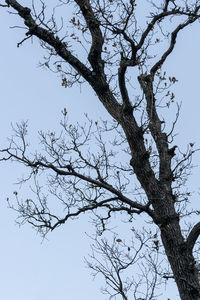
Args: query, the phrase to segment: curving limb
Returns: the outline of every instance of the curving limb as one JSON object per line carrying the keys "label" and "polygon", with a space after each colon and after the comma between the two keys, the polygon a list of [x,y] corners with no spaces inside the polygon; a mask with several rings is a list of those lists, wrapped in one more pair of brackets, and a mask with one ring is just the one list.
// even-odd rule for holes
{"label": "curving limb", "polygon": [[187,248],[191,253],[193,249],[197,240],[200,235],[200,222],[198,222],[192,229],[189,234],[187,240],[186,239]]}
{"label": "curving limb", "polygon": [[91,34],[92,39],[92,43],[88,57],[88,59],[92,67],[95,72],[99,72],[102,74],[104,74],[103,68],[104,64],[102,59],[101,56],[102,52],[102,48],[104,41],[101,30],[100,29],[100,24],[93,11],[90,1],[86,0],[82,1],[83,0],[75,0],[77,4],[80,8],[84,17]]}
{"label": "curving limb", "polygon": [[196,14],[199,12],[200,8],[200,6],[199,5],[195,11],[195,15],[191,17],[190,15],[185,23],[181,24],[179,24],[175,30],[171,33],[171,38],[169,47],[166,51],[162,56],[158,62],[152,67],[150,72],[153,77],[157,71],[161,68],[167,58],[172,52],[175,46],[177,37],[179,32],[189,25],[190,24],[194,23],[198,18],[199,20],[200,15]]}

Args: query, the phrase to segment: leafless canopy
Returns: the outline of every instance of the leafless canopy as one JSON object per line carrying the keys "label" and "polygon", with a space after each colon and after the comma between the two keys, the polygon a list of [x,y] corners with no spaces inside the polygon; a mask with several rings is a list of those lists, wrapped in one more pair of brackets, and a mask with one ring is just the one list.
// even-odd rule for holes
{"label": "leafless canopy", "polygon": [[[96,244],[92,248],[92,263],[87,263],[95,272],[103,274],[107,285],[104,291],[112,298],[118,295],[127,300],[130,294],[135,299],[155,299],[157,285],[161,279],[174,278],[182,300],[200,299],[200,288],[193,250],[200,233],[200,222],[190,229],[187,239],[182,230],[179,220],[193,213],[199,214],[198,210],[189,211],[187,207],[189,192],[183,189],[190,173],[192,156],[196,150],[193,143],[189,143],[184,152],[175,143],[175,127],[180,111],[180,104],[175,105],[175,96],[172,89],[177,80],[172,74],[167,75],[163,68],[168,56],[173,52],[179,33],[187,27],[200,19],[200,0],[190,0],[141,1],[133,0],[58,0],[53,8],[47,1],[33,2],[30,8],[26,7],[14,0],[7,0],[1,6],[18,15],[24,24],[21,28],[25,30],[25,37],[18,43],[18,47],[36,36],[45,52],[45,56],[41,65],[60,75],[62,87],[69,87],[75,84],[86,83],[94,90],[99,100],[111,116],[111,120],[91,120],[87,115],[85,124],[70,124],[66,109],[62,111],[61,132],[39,132],[41,149],[36,152],[30,151],[27,135],[27,122],[17,124],[13,129],[15,134],[10,138],[8,147],[1,150],[1,161],[14,160],[27,167],[27,177],[21,179],[20,183],[32,182],[32,193],[28,199],[22,199],[15,190],[16,205],[8,199],[9,205],[19,213],[19,222],[28,222],[44,235],[65,223],[69,219],[89,212],[97,228]],[[112,215],[122,213],[126,221],[132,222],[133,218],[147,220],[146,228],[151,227],[159,231],[155,234],[143,228],[143,233],[130,233],[135,237],[138,246],[129,246],[115,235],[110,245],[106,239],[98,239],[106,229]],[[141,273],[130,280],[122,279],[121,272],[138,263]],[[170,124],[160,115],[170,108],[176,109],[174,121]],[[171,274],[161,266],[165,252],[171,269]],[[144,285],[142,278],[146,278],[147,292],[141,295],[140,285]],[[105,257],[106,265],[96,258],[97,253]],[[149,248],[146,254],[139,254],[143,247]]]}

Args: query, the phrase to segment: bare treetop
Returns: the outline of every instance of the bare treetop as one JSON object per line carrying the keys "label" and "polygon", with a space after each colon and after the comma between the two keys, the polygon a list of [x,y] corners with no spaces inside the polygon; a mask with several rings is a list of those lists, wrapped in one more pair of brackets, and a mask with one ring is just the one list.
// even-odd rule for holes
{"label": "bare treetop", "polygon": [[[197,257],[193,251],[200,233],[200,223],[187,230],[188,237],[184,234],[180,222],[184,217],[199,212],[195,207],[191,212],[187,207],[189,194],[184,188],[191,169],[192,156],[197,150],[193,142],[188,144],[183,152],[176,143],[174,129],[180,113],[180,104],[177,102],[174,121],[168,124],[163,114],[176,101],[172,86],[179,80],[172,74],[167,75],[164,69],[168,58],[175,48],[180,32],[200,19],[200,1],[177,0],[154,1],[90,0],[58,1],[53,8],[48,2],[32,3],[32,7],[24,7],[20,1],[6,0],[2,7],[8,7],[11,12],[17,14],[24,23],[25,34],[19,42],[18,47],[29,40],[36,37],[46,52],[41,65],[61,76],[62,87],[69,87],[76,83],[86,82],[94,91],[97,97],[110,115],[112,120],[94,121],[87,118],[87,124],[69,124],[66,107],[62,112],[61,133],[49,132],[39,132],[41,149],[31,155],[27,138],[27,122],[22,123],[13,128],[14,134],[6,148],[1,150],[1,161],[13,160],[21,163],[29,169],[26,179],[22,177],[21,184],[32,180],[34,197],[20,200],[17,191],[14,193],[17,205],[8,199],[10,206],[19,213],[19,219],[22,223],[28,222],[45,235],[49,231],[86,212],[93,214],[98,235],[102,234],[113,214],[123,213],[131,223],[135,215],[153,224],[160,234],[160,238],[144,228],[145,236],[136,234],[135,239],[143,246],[153,241],[153,249],[162,256],[166,255],[172,272],[167,275],[160,266],[160,261],[148,251],[148,257],[142,256],[153,273],[150,292],[146,293],[145,299],[155,299],[155,290],[160,279],[174,278],[182,300],[200,300],[200,289],[198,271],[195,265]],[[99,240],[95,238],[96,244],[91,257],[95,263],[89,266],[98,273],[103,274],[109,287],[108,294],[112,297],[118,295],[127,300],[131,290],[136,300],[140,296],[136,285],[143,286],[141,279],[136,284],[135,280],[122,282],[121,271],[133,265],[138,254],[136,248],[132,247],[136,256],[125,255],[115,245],[116,241],[125,247],[126,243],[114,236],[114,244],[109,245],[105,239]],[[97,266],[94,251],[100,252],[110,264]],[[45,192],[39,180],[44,180],[49,188]],[[50,204],[52,197],[55,201],[54,205]],[[111,287],[116,293],[109,292]],[[150,282],[147,275],[146,283]],[[135,285],[135,291],[131,289]]]}

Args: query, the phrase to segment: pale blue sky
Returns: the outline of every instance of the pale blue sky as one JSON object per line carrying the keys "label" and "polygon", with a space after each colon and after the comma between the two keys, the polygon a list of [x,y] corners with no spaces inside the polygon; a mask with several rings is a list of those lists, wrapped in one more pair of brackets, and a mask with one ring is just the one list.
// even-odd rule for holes
{"label": "pale blue sky", "polygon": [[[48,240],[41,243],[41,239],[30,226],[24,226],[20,228],[14,224],[15,216],[14,212],[7,209],[6,197],[11,195],[15,188],[14,182],[23,173],[23,169],[13,164],[1,164],[0,219],[1,244],[0,251],[0,280],[1,284],[0,297],[5,300],[25,300],[60,299],[83,300],[103,299],[107,298],[99,293],[99,288],[104,283],[100,280],[94,282],[84,264],[83,259],[89,251],[89,240],[85,237],[85,232],[91,229],[86,216],[85,216],[60,228],[47,236]],[[1,107],[0,116],[1,144],[6,141],[6,137],[10,135],[10,124],[28,119],[32,142],[37,148],[37,130],[46,129],[54,130],[58,127],[62,109],[66,107],[72,120],[82,120],[85,111],[92,116],[98,117],[107,116],[106,112],[93,93],[86,85],[82,87],[82,92],[79,88],[67,89],[61,87],[60,81],[55,74],[38,67],[38,63],[42,57],[42,51],[36,41],[32,44],[28,42],[19,48],[15,47],[22,37],[20,30],[14,29],[9,29],[9,25],[14,25],[14,18],[8,15],[5,10],[1,9],[1,20],[0,35],[1,39],[0,58]],[[179,38],[174,53],[167,61],[167,68],[179,81],[176,86],[176,99],[182,101],[181,115],[177,128],[179,134],[178,141],[183,144],[191,141],[200,146],[199,128],[200,122],[199,114],[200,108],[199,83],[199,75],[200,63],[199,56],[200,50],[199,23],[186,30]],[[194,171],[194,175],[191,180],[191,189],[198,188],[199,180],[199,171]],[[173,296],[173,300],[178,299],[174,290],[162,298]]]}

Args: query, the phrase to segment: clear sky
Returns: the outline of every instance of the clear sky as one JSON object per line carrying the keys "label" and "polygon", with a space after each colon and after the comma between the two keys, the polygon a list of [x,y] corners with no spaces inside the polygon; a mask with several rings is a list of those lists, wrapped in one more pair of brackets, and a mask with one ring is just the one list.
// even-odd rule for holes
{"label": "clear sky", "polygon": [[[89,251],[89,241],[84,233],[90,231],[90,224],[85,216],[62,227],[47,236],[48,240],[42,241],[40,236],[28,225],[19,228],[15,223],[16,214],[7,208],[6,198],[11,195],[16,188],[14,184],[23,172],[22,168],[15,164],[1,164],[0,169],[1,186],[0,195],[0,231],[1,235],[0,258],[0,298],[6,300],[25,300],[60,299],[83,300],[103,299],[107,298],[98,291],[103,283],[100,279],[94,282],[90,276],[90,271],[86,268],[83,260]],[[5,145],[6,139],[11,133],[11,124],[23,120],[29,120],[29,124],[33,146],[37,147],[37,130],[54,130],[58,129],[62,109],[66,107],[71,119],[75,121],[81,121],[85,112],[97,118],[104,116],[106,118],[107,114],[92,91],[86,85],[81,88],[66,89],[61,86],[60,79],[54,74],[38,67],[38,63],[41,59],[44,52],[40,48],[36,40],[31,45],[30,41],[19,48],[15,46],[23,36],[20,29],[9,29],[9,26],[15,25],[15,18],[6,13],[6,9],[0,8],[1,25],[0,30],[1,45],[0,50],[0,82],[1,86],[0,95],[1,106],[0,115],[0,138],[1,144]],[[200,61],[199,57],[200,49],[199,23],[186,29],[180,36],[173,55],[167,60],[166,69],[179,80],[176,86],[176,99],[182,101],[182,108],[177,130],[180,134],[177,139],[181,144],[195,142],[198,147],[200,143],[199,131],[200,125],[199,110],[200,112],[199,79]],[[198,191],[199,177],[199,171],[195,170],[190,182],[192,190]],[[170,291],[163,299],[171,296],[173,300],[178,299],[175,289]],[[197,192],[195,202],[200,200]],[[199,164],[199,156],[194,163]]]}

